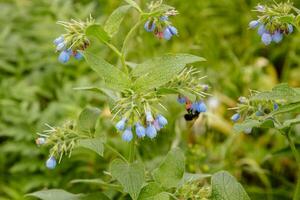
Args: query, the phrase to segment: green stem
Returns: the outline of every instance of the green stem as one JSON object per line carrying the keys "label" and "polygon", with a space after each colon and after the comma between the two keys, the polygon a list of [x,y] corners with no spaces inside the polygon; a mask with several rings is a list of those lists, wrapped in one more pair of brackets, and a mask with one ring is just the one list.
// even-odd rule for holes
{"label": "green stem", "polygon": [[296,148],[294,143],[290,135],[291,133],[292,128],[290,128],[290,129],[285,135],[287,139],[293,154],[295,158],[297,163],[298,173],[298,178],[296,188],[294,193],[293,200],[299,200],[300,198],[300,157],[299,153]]}
{"label": "green stem", "polygon": [[130,163],[134,162],[135,158],[136,151],[135,153],[136,149],[135,142],[135,136],[130,143],[129,152],[129,161]]}
{"label": "green stem", "polygon": [[122,54],[113,44],[106,42],[104,43],[112,50],[122,59]]}
{"label": "green stem", "polygon": [[113,147],[106,143],[104,143],[105,147],[115,154],[119,157],[126,162],[128,162],[126,158],[120,153],[115,149]]}

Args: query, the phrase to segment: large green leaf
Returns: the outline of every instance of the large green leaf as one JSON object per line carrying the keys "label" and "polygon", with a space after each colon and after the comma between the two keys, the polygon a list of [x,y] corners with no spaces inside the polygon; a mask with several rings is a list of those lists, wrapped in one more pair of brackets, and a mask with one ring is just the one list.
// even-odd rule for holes
{"label": "large green leaf", "polygon": [[137,199],[141,190],[141,189],[145,182],[145,173],[143,164],[139,162],[134,163],[130,164],[125,162],[125,161],[119,159],[115,159],[111,164],[111,173],[114,178],[118,180],[118,181],[123,187],[125,192],[129,193],[133,200]]}
{"label": "large green leaf", "polygon": [[106,22],[104,26],[104,30],[112,37],[113,36],[118,32],[120,25],[122,22],[124,18],[124,17],[128,11],[131,7],[130,5],[126,5],[124,6],[118,7],[110,16]]}
{"label": "large green leaf", "polygon": [[93,107],[87,107],[80,113],[77,124],[78,128],[79,131],[87,133],[94,133],[95,131],[95,127],[97,122],[99,118],[100,112],[101,112],[100,109]]}
{"label": "large green leaf", "polygon": [[185,171],[185,159],[184,154],[181,149],[177,148],[170,150],[163,162],[160,164],[159,168],[155,169],[153,173],[154,180],[160,184],[165,188],[170,188],[177,187],[179,183],[182,179]]}
{"label": "large green leaf", "polygon": [[73,194],[61,189],[51,189],[49,190],[43,190],[28,194],[27,196],[35,197],[44,200],[79,200],[82,198],[79,198],[84,196],[81,194]]}
{"label": "large green leaf", "polygon": [[84,55],[87,62],[93,70],[97,72],[99,76],[103,78],[107,87],[116,90],[121,91],[125,89],[128,89],[131,85],[131,81],[128,76],[116,67],[107,62],[103,59],[92,54],[88,52],[85,52]]}
{"label": "large green leaf", "polygon": [[97,193],[92,193],[84,195],[85,196],[80,197],[80,200],[110,200],[110,198],[109,198],[104,194],[100,192],[95,192]]}
{"label": "large green leaf", "polygon": [[103,156],[104,149],[103,140],[102,142],[101,138],[93,138],[91,139],[82,139],[78,141],[78,146],[86,148],[91,150],[97,153],[98,155]]}
{"label": "large green leaf", "polygon": [[213,175],[211,180],[212,192],[212,200],[250,200],[250,199],[246,192],[240,183],[236,181],[236,179],[226,171],[222,171]]}
{"label": "large green leaf", "polygon": [[175,75],[179,73],[187,64],[206,60],[204,58],[188,54],[169,54],[154,58],[147,61],[138,65],[133,69],[132,74],[134,77],[138,77],[135,82],[134,86],[136,90],[145,90],[154,88],[162,85],[168,82],[173,79]]}
{"label": "large green leaf", "polygon": [[272,91],[261,92],[251,97],[251,100],[275,100],[284,101],[290,103],[295,102],[299,102],[300,100],[300,93],[295,89],[288,86],[288,84],[284,83],[282,84],[280,84],[273,88]]}
{"label": "large green leaf", "polygon": [[110,36],[108,34],[101,25],[95,24],[88,26],[85,31],[86,35],[89,37],[93,37],[97,38],[100,42],[104,42],[105,43],[109,41],[110,40]]}
{"label": "large green leaf", "polygon": [[164,192],[162,188],[156,183],[154,182],[150,182],[152,183],[149,183],[143,187],[140,193],[138,200],[158,200],[156,199],[163,200],[167,200],[169,199],[169,195],[165,193]]}

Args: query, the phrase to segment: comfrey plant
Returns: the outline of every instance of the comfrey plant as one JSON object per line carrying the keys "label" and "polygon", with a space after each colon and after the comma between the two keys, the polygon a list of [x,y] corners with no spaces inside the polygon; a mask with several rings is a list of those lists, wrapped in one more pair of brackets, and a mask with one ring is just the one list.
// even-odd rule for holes
{"label": "comfrey plant", "polygon": [[[295,125],[300,124],[300,88],[292,88],[285,84],[280,84],[273,88],[272,91],[260,92],[256,91],[252,91],[250,96],[248,98],[244,97],[239,97],[237,107],[231,109],[237,111],[231,118],[232,121],[236,123],[234,129],[239,132],[244,132],[248,134],[252,132],[254,128],[271,128],[275,129],[284,136],[285,136],[296,159],[299,171],[300,171],[300,156],[298,151],[295,146],[294,142],[291,136],[293,133]],[[294,200],[300,199],[300,173],[294,195]]]}
{"label": "comfrey plant", "polygon": [[[139,64],[129,65],[127,60],[128,44],[137,29],[144,25],[145,31],[152,32],[159,38],[170,39],[178,33],[177,29],[172,25],[169,19],[177,14],[176,9],[159,1],[149,4],[147,12],[143,11],[134,0],[125,0],[127,4],[116,9],[110,16],[104,25],[98,24],[90,17],[86,22],[71,20],[71,22],[58,22],[66,28],[66,33],[55,39],[54,43],[59,54],[58,60],[65,64],[72,56],[78,59],[84,57],[89,66],[97,73],[104,83],[100,88],[92,86],[83,89],[97,90],[108,96],[112,121],[116,129],[125,144],[128,144],[128,157],[124,156],[106,142],[106,137],[99,135],[96,130],[97,123],[100,117],[101,110],[99,108],[89,107],[83,110],[77,120],[70,121],[59,127],[54,127],[47,125],[49,129],[39,134],[36,142],[38,146],[51,146],[49,157],[46,161],[46,167],[53,170],[65,155],[71,156],[73,149],[77,147],[84,147],[94,151],[102,157],[105,149],[119,157],[111,162],[109,172],[110,180],[100,185],[102,189],[110,189],[123,193],[125,199],[131,198],[135,200],[152,199],[167,199],[188,196],[195,192],[201,197],[206,198],[211,192],[196,192],[198,184],[194,184],[193,190],[181,190],[185,185],[189,185],[190,180],[197,181],[211,176],[207,175],[185,173],[185,160],[183,152],[177,148],[173,148],[159,166],[152,171],[146,171],[142,161],[136,157],[136,145],[143,139],[152,140],[157,137],[160,130],[168,125],[168,120],[164,115],[167,111],[162,100],[165,96],[175,94],[178,98],[178,102],[184,104],[188,113],[185,116],[186,120],[191,120],[196,118],[207,110],[205,102],[208,88],[206,84],[201,83],[205,77],[201,77],[199,71],[188,64],[205,61],[203,57],[187,54],[168,54],[153,58]],[[86,194],[72,194],[62,190],[45,190],[29,194],[42,199],[47,199],[50,194],[52,198],[68,199],[111,199],[102,193]],[[111,40],[118,32],[120,26],[126,14],[133,8],[138,14],[136,23],[128,33],[124,39],[120,49]],[[231,182],[237,186],[235,189],[245,196],[245,191],[238,185],[233,177],[224,171],[212,176],[212,196],[218,197],[226,193],[220,187],[223,180]],[[91,52],[89,46],[94,45],[94,40],[104,44],[114,52],[119,59],[120,65],[115,66]]]}
{"label": "comfrey plant", "polygon": [[258,14],[258,19],[254,20],[249,23],[249,28],[253,29],[258,28],[258,33],[261,37],[261,41],[266,45],[273,43],[271,42],[280,43],[284,36],[293,33],[295,27],[297,27],[299,22],[300,17],[300,11],[296,8],[295,8],[291,2],[287,2],[277,3],[274,0],[274,4],[270,6],[266,5],[260,5],[256,6],[255,10]]}

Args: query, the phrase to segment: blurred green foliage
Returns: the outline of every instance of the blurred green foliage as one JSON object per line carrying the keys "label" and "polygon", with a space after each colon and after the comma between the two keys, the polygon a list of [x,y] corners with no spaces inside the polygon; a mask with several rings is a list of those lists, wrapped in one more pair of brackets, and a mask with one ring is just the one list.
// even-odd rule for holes
{"label": "blurred green foliage", "polygon": [[[242,182],[252,199],[290,199],[296,175],[296,165],[289,151],[284,149],[287,145],[283,137],[272,130],[255,130],[252,135],[239,135],[233,132],[228,118],[232,114],[226,108],[234,106],[236,97],[249,94],[249,89],[262,90],[270,89],[279,82],[286,82],[295,87],[300,87],[299,32],[287,37],[281,44],[265,47],[260,41],[255,32],[248,30],[248,23],[253,17],[251,10],[259,2],[255,0],[221,0],[199,1],[168,0],[168,4],[175,6],[181,15],[171,19],[179,31],[179,37],[169,42],[156,40],[152,34],[148,34],[141,28],[130,45],[133,50],[129,54],[129,59],[134,62],[141,62],[147,58],[167,52],[186,52],[205,57],[208,62],[202,63],[201,69],[211,86],[214,99],[210,99],[210,111],[208,115],[197,120],[194,125],[186,123],[183,119],[184,109],[175,103],[175,98],[169,98],[165,100],[168,106],[168,117],[170,124],[155,142],[143,141],[139,147],[139,154],[147,161],[147,167],[150,168],[160,161],[172,145],[180,144],[185,147],[187,159],[187,169],[192,172],[212,173],[222,169],[230,171]],[[100,174],[105,180],[103,170],[107,169],[107,160],[111,160],[113,156],[107,153],[103,159],[87,151],[75,151],[72,158],[65,158],[56,171],[49,171],[43,166],[48,154],[45,149],[37,148],[34,142],[37,133],[45,128],[44,124],[60,125],[67,119],[75,119],[86,104],[104,108],[106,97],[90,92],[74,91],[74,87],[94,85],[98,83],[97,76],[82,62],[72,61],[65,65],[58,63],[52,42],[62,31],[61,27],[55,24],[57,20],[84,19],[91,13],[99,22],[103,21],[113,9],[121,4],[122,0],[81,0],[52,0],[0,0],[0,166],[0,200],[15,199],[24,199],[24,194],[44,188],[64,188],[70,191],[79,192],[99,189],[97,185],[70,184],[71,179],[94,178]],[[93,47],[104,57],[112,62],[116,62],[117,58],[103,46]],[[119,34],[124,34],[135,21],[135,14],[130,14],[126,18]],[[111,122],[104,117],[98,131],[113,132]],[[126,147],[118,136],[110,138],[110,142],[124,152]],[[141,5],[145,6],[148,1],[140,0]],[[300,127],[295,132],[300,137]],[[300,7],[300,2],[295,2],[296,6]],[[121,45],[117,38],[116,43]]]}

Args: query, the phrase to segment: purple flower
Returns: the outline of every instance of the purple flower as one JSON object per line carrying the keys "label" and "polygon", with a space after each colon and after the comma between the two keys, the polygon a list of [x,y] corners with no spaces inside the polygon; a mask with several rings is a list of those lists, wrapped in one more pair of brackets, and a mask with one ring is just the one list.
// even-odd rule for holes
{"label": "purple flower", "polygon": [[194,102],[192,105],[192,107],[191,107],[194,112],[198,112],[199,113],[208,111],[207,110],[207,108],[204,102],[202,101],[198,102]]}
{"label": "purple flower", "polygon": [[65,50],[60,53],[58,58],[59,62],[64,63],[68,62],[70,58],[70,52],[66,50]]}
{"label": "purple flower", "polygon": [[145,30],[148,32],[153,32],[155,28],[155,23],[153,22],[147,21],[144,26]]}
{"label": "purple flower", "polygon": [[55,168],[57,164],[56,160],[52,155],[46,162],[46,167],[49,169],[54,169]]}
{"label": "purple flower", "polygon": [[136,128],[135,126],[136,134],[139,138],[141,138],[145,136],[146,129],[145,131],[145,129],[140,123],[136,123]]}
{"label": "purple flower", "polygon": [[171,39],[173,35],[177,35],[178,34],[178,30],[173,26],[167,26],[164,31],[163,34],[164,39],[169,40]]}
{"label": "purple flower", "polygon": [[256,9],[257,10],[261,12],[264,12],[265,11],[265,7],[261,5],[259,5],[255,7]]}
{"label": "purple flower", "polygon": [[133,138],[133,134],[131,128],[132,127],[130,127],[126,128],[127,129],[123,132],[122,136],[122,139],[127,142],[130,142]]}
{"label": "purple flower", "polygon": [[168,16],[161,16],[160,19],[162,21],[168,21]]}
{"label": "purple flower", "polygon": [[149,124],[146,129],[146,136],[150,138],[151,139],[155,138],[157,134],[157,130],[155,128],[152,124]]}
{"label": "purple flower", "polygon": [[266,31],[265,26],[264,25],[260,25],[257,32],[258,32],[258,33],[261,37]]}
{"label": "purple flower", "polygon": [[242,96],[238,98],[239,103],[244,104],[246,104],[248,101],[249,100],[245,97]]}
{"label": "purple flower", "polygon": [[249,28],[253,29],[257,27],[259,25],[259,21],[255,20],[251,21],[249,24]]}
{"label": "purple flower", "polygon": [[276,43],[277,43],[281,42],[283,38],[283,34],[281,33],[279,33],[281,32],[277,30],[277,32],[276,30],[272,36],[272,40]]}
{"label": "purple flower", "polygon": [[75,59],[77,60],[81,60],[83,57],[83,55],[79,52],[77,50],[74,56]]}
{"label": "purple flower", "polygon": [[275,102],[273,106],[274,110],[278,110],[279,109],[279,105],[276,103]]}
{"label": "purple flower", "polygon": [[46,139],[42,137],[40,137],[36,139],[36,144],[38,145],[42,145],[46,143]]}
{"label": "purple flower", "polygon": [[238,113],[234,114],[231,118],[231,119],[233,122],[237,122],[240,118],[240,114]]}
{"label": "purple flower", "polygon": [[126,118],[122,118],[116,125],[117,126],[115,126],[117,130],[121,131],[124,130],[126,122]]}
{"label": "purple flower", "polygon": [[150,111],[146,111],[146,122],[150,123],[154,121],[152,120],[154,120],[152,115]]}
{"label": "purple flower", "polygon": [[288,25],[288,32],[290,35],[293,31],[294,30],[293,25],[289,24]]}
{"label": "purple flower", "polygon": [[261,41],[266,45],[267,45],[271,44],[272,40],[272,36],[268,33],[264,33],[261,38]]}
{"label": "purple flower", "polygon": [[157,131],[160,131],[162,127],[159,123],[157,119],[153,121],[153,125]]}
{"label": "purple flower", "polygon": [[56,50],[59,51],[61,51],[65,49],[66,45],[66,43],[64,42],[59,43],[56,47]]}
{"label": "purple flower", "polygon": [[186,98],[184,97],[179,96],[177,99],[177,101],[181,104],[182,104],[186,103]]}
{"label": "purple flower", "polygon": [[163,127],[168,124],[168,123],[167,119],[163,116],[161,115],[157,115],[157,118],[156,118],[160,126]]}
{"label": "purple flower", "polygon": [[57,45],[63,42],[64,41],[64,37],[62,36],[61,36],[57,38],[52,42],[56,45]]}

